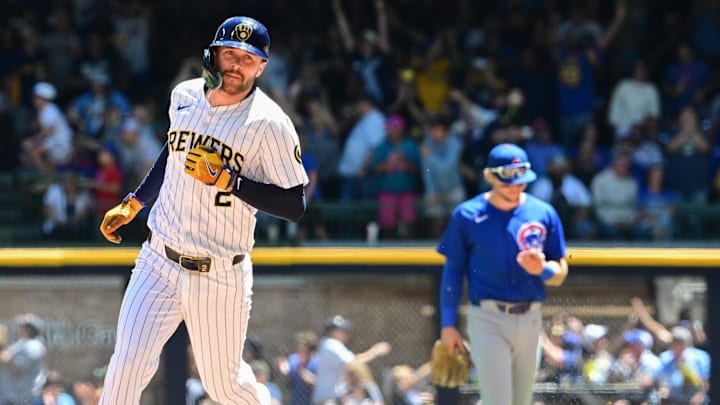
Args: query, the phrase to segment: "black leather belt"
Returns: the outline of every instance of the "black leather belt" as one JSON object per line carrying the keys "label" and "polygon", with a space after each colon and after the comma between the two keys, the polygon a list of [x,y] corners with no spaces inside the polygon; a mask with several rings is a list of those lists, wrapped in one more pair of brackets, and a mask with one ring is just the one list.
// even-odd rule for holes
{"label": "black leather belt", "polygon": [[[494,303],[498,310],[503,313],[516,315],[523,314],[529,311],[532,305],[532,301],[513,303],[504,303],[495,301]],[[473,303],[473,305],[478,306],[481,304],[479,303]]]}
{"label": "black leather belt", "polygon": [[[213,258],[207,257],[196,257],[184,255],[165,245],[165,251],[167,258],[178,264],[182,268],[189,271],[209,272]],[[233,256],[232,264],[235,265],[242,262],[245,256],[244,254]],[[148,241],[151,241],[152,233],[150,232],[148,236]]]}
{"label": "black leather belt", "polygon": [[509,314],[523,314],[530,310],[532,302],[522,302],[518,303],[505,304],[501,303],[496,303],[498,310],[504,313]]}

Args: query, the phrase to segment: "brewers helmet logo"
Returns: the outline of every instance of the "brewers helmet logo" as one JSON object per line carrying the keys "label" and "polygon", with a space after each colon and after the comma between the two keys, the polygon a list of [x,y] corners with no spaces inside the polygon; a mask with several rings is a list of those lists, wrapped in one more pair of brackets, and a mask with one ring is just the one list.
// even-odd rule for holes
{"label": "brewers helmet logo", "polygon": [[520,250],[537,249],[542,250],[547,234],[547,231],[544,225],[538,222],[528,222],[520,226],[516,236],[516,241]]}
{"label": "brewers helmet logo", "polygon": [[247,41],[251,37],[253,30],[252,26],[246,23],[241,23],[236,25],[232,33],[231,37],[236,40],[243,42]]}

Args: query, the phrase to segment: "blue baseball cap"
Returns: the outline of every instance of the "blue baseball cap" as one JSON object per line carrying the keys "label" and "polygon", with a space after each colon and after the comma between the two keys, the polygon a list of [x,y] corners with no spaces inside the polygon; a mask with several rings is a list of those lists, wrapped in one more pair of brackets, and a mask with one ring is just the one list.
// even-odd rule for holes
{"label": "blue baseball cap", "polygon": [[487,168],[501,181],[507,184],[524,184],[532,182],[537,179],[537,174],[531,170],[527,154],[522,148],[514,144],[506,143],[495,146],[489,153]]}
{"label": "blue baseball cap", "polygon": [[648,331],[641,329],[636,328],[624,331],[623,337],[626,343],[631,344],[637,344],[642,346],[647,349],[653,348],[653,337]]}

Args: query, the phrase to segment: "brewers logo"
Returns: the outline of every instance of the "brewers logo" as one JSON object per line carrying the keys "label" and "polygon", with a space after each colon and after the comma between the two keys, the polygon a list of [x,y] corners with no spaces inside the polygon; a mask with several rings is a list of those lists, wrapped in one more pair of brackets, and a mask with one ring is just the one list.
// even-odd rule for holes
{"label": "brewers logo", "polygon": [[299,145],[296,145],[294,149],[294,152],[295,158],[298,162],[302,164],[302,161],[300,147]]}
{"label": "brewers logo", "polygon": [[251,25],[244,23],[236,25],[231,35],[231,38],[243,42],[247,41],[252,35],[253,29]]}
{"label": "brewers logo", "polygon": [[516,241],[520,250],[537,249],[542,250],[547,234],[547,231],[544,225],[538,222],[528,222],[520,226],[516,236]]}

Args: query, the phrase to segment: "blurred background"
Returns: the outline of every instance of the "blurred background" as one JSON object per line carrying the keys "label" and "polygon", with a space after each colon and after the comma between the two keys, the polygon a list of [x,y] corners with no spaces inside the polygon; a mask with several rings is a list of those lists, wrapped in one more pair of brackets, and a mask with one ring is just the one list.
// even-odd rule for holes
{"label": "blurred background", "polygon": [[[209,44],[218,25],[229,15],[250,15],[267,25],[271,38],[270,61],[258,84],[288,112],[301,138],[303,162],[310,177],[308,214],[296,225],[260,214],[255,242],[258,248],[387,247],[422,247],[432,250],[454,205],[488,187],[481,176],[488,150],[502,141],[523,145],[539,178],[527,191],[555,205],[563,220],[569,247],[715,247],[720,228],[720,1],[568,0],[447,1],[413,0],[200,1],[6,0],[0,20],[0,129],[5,144],[0,150],[0,248],[109,247],[96,230],[104,212],[137,186],[166,140],[168,96],[175,83],[199,76],[202,51]],[[375,378],[399,363],[421,366],[435,337],[434,299],[439,263],[431,261],[401,277],[365,275],[362,267],[348,277],[344,263],[307,275],[288,268],[266,275],[259,263],[255,312],[251,324],[269,356],[274,379],[286,390],[274,359],[294,351],[294,333],[307,328],[320,333],[325,318],[338,312],[374,327],[359,330],[354,349],[361,351],[377,340],[395,340],[400,348],[372,365]],[[77,379],[97,384],[114,342],[114,321],[130,263],[122,262],[109,272],[72,271],[59,275],[38,267],[0,277],[0,322],[5,323],[7,345],[20,335],[15,315],[30,311],[44,319],[43,332],[51,368],[61,371],[68,393]],[[601,325],[620,342],[612,355],[621,357],[624,331],[642,327],[656,336],[651,349],[659,355],[672,340],[671,327],[683,325],[693,332],[699,346],[706,344],[702,332],[706,317],[707,285],[704,274],[610,273],[598,275],[584,273],[568,279],[567,288],[552,292],[546,310],[548,340],[569,330],[581,334],[587,324]],[[122,231],[127,246],[136,247],[146,238],[145,212]],[[538,383],[560,382],[560,373],[548,371]],[[160,387],[149,394],[148,403],[162,403]],[[277,313],[288,314],[287,325],[278,330]],[[308,308],[308,319],[286,308]],[[646,322],[649,316],[666,330]],[[574,383],[588,383],[582,375]]]}

